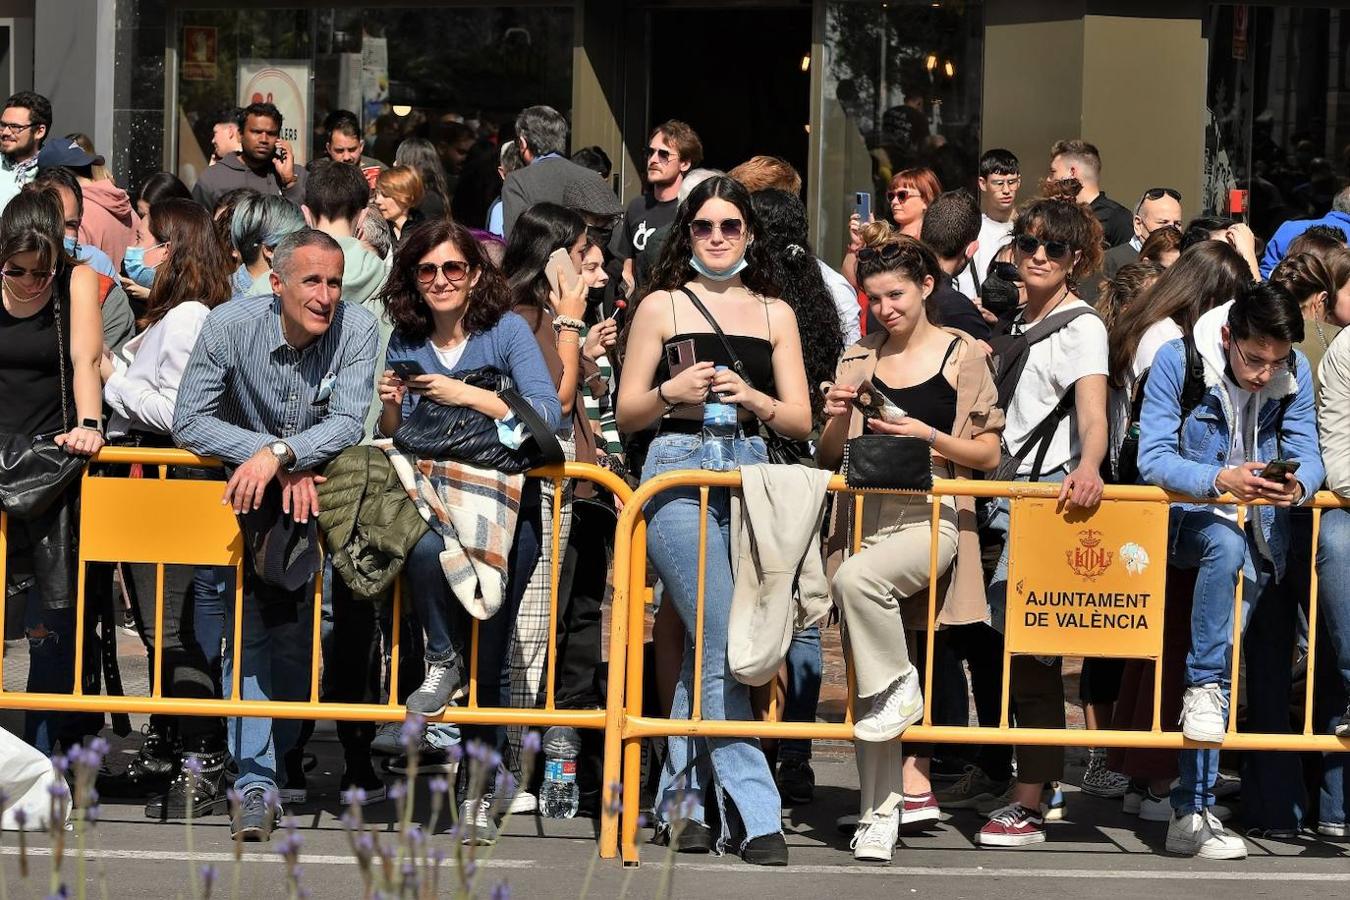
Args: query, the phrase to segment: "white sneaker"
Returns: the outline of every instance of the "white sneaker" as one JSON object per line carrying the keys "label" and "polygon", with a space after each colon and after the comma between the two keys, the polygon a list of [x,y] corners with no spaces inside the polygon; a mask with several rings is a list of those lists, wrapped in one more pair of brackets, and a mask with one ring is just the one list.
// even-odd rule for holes
{"label": "white sneaker", "polygon": [[1338,838],[1343,838],[1347,837],[1347,824],[1343,822],[1319,822],[1317,829],[1317,833],[1325,837]]}
{"label": "white sneaker", "polygon": [[1165,846],[1168,852],[1189,856],[1220,860],[1245,859],[1247,855],[1247,848],[1241,837],[1226,833],[1222,824],[1209,810],[1202,812],[1196,811],[1179,814],[1170,820]]}
{"label": "white sneaker", "polygon": [[874,814],[872,824],[859,827],[851,844],[855,860],[864,861],[891,862],[898,836],[899,817],[895,814],[883,815]]}
{"label": "white sneaker", "polygon": [[[1146,791],[1142,798],[1138,814],[1139,818],[1146,821],[1169,822],[1175,817],[1175,810],[1171,805],[1169,796],[1158,798]],[[1221,822],[1226,822],[1233,816],[1233,810],[1227,806],[1216,804],[1209,808],[1209,813]]]}
{"label": "white sneaker", "polygon": [[538,811],[538,803],[535,795],[527,791],[522,790],[512,797],[507,807],[507,811],[511,814],[529,814]]}
{"label": "white sneaker", "polygon": [[1209,684],[1200,686],[1193,686],[1186,689],[1183,700],[1183,709],[1180,720],[1184,737],[1195,741],[1211,743],[1222,743],[1226,732],[1227,720],[1227,705],[1223,699],[1219,684]]}
{"label": "white sneaker", "polygon": [[1140,815],[1142,803],[1145,798],[1145,791],[1140,789],[1132,783],[1124,795],[1122,801],[1122,812],[1127,815],[1139,816]]}
{"label": "white sneaker", "polygon": [[854,739],[869,742],[887,742],[901,735],[907,726],[921,719],[923,712],[923,702],[916,669],[912,667],[909,672],[901,676],[889,687],[875,697],[870,711],[854,724]]}

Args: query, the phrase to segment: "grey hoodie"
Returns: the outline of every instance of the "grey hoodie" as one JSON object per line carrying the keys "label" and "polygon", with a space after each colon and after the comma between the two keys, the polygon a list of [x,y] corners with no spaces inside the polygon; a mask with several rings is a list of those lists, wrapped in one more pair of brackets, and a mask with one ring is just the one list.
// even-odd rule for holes
{"label": "grey hoodie", "polygon": [[220,197],[232,190],[239,188],[250,188],[264,195],[280,195],[292,202],[298,208],[304,201],[307,173],[304,167],[297,165],[294,170],[297,179],[290,187],[283,190],[275,171],[262,176],[256,174],[243,163],[240,153],[236,152],[227,156],[204,171],[191,192],[194,199],[209,211],[214,210]]}

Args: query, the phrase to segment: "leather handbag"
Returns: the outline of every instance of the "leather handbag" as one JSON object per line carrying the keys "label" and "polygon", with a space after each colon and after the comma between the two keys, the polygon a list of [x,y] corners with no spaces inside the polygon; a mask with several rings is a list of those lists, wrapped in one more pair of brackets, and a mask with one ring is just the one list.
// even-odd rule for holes
{"label": "leather handbag", "polygon": [[915,437],[869,434],[852,438],[846,442],[842,467],[846,482],[850,488],[931,492],[933,485],[931,448],[927,441]]}
{"label": "leather handbag", "polygon": [[469,407],[447,406],[423,399],[393,435],[393,442],[399,449],[420,458],[457,461],[510,474],[519,474],[544,465],[561,464],[566,460],[561,445],[554,434],[533,408],[514,388],[512,380],[492,367],[483,367],[456,376],[464,383],[496,393],[527,428],[529,435],[519,448],[513,449],[502,443],[498,436],[496,420]]}
{"label": "leather handbag", "polygon": [[[31,437],[24,435],[1,435],[0,440],[0,508],[13,519],[24,520],[36,519],[52,507],[84,470],[86,458],[66,452],[54,442],[55,435]],[[68,385],[66,371],[67,355],[59,296],[54,292],[52,300],[56,329],[63,431],[69,431],[71,420],[67,402]]]}
{"label": "leather handbag", "polygon": [[[792,440],[781,435],[766,424],[762,430],[762,437],[765,443],[769,463],[790,465],[807,464],[814,458],[808,442]],[[686,287],[678,288],[689,299],[696,309],[708,322],[723,346],[731,363],[731,368],[751,389],[756,388],[748,376],[745,366],[736,353],[726,335],[711,313],[697,296]]]}

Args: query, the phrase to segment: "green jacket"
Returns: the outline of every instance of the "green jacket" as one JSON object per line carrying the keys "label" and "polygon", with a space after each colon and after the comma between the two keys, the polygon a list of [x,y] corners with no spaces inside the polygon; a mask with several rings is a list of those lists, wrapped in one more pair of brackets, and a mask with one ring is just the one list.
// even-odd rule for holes
{"label": "green jacket", "polygon": [[325,544],[335,570],[357,598],[379,599],[395,581],[413,547],[429,528],[403,487],[384,453],[374,446],[358,445],[345,450],[327,466],[324,472],[326,481],[318,487],[320,510],[318,517]]}

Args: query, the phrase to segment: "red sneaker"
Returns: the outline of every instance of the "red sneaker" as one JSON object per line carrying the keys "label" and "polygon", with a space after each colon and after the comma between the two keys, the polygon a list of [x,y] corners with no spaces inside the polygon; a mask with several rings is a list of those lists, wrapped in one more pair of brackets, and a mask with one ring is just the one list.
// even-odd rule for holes
{"label": "red sneaker", "polygon": [[977,845],[983,847],[1018,847],[1045,841],[1044,821],[1040,812],[1014,803],[993,812],[989,821],[976,836]]}
{"label": "red sneaker", "polygon": [[906,826],[921,823],[937,821],[940,815],[940,808],[934,793],[930,791],[922,795],[903,795],[902,803],[899,807],[899,823]]}

